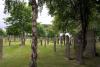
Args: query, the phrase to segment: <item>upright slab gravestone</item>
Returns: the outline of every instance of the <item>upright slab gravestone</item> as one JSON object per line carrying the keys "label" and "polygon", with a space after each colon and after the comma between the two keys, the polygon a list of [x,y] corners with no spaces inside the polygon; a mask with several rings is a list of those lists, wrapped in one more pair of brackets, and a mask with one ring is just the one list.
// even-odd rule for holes
{"label": "upright slab gravestone", "polygon": [[0,59],[2,59],[3,51],[3,39],[4,38],[0,37]]}
{"label": "upright slab gravestone", "polygon": [[70,39],[68,35],[66,37],[66,45],[64,46],[66,46],[65,50],[67,58],[70,59]]}
{"label": "upright slab gravestone", "polygon": [[87,44],[86,49],[84,54],[86,55],[84,56],[90,57],[94,57],[96,52],[96,46],[95,33],[93,30],[88,30],[87,35]]}

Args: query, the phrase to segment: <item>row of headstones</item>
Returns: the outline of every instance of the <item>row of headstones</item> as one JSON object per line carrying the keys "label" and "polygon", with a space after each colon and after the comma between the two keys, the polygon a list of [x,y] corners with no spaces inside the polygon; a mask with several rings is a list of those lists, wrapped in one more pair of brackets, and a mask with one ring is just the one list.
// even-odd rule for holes
{"label": "row of headstones", "polygon": [[53,45],[54,49],[54,51],[55,53],[57,49],[57,45],[60,45],[62,48],[63,44],[64,46],[66,41],[65,38],[62,36],[58,36],[60,37],[56,36],[51,38],[49,37],[40,37],[38,40],[38,44],[39,42],[41,46],[43,46],[47,47],[49,45]]}
{"label": "row of headstones", "polygon": [[[90,57],[95,56],[96,50],[96,39],[95,32],[92,30],[88,30],[87,34],[86,38],[87,36],[86,40],[87,40],[86,50],[85,48],[84,54],[85,56],[89,56]],[[77,42],[76,45],[79,46],[83,43]],[[76,40],[79,41],[79,39]]]}
{"label": "row of headstones", "polygon": [[[73,38],[74,40],[75,57],[76,59],[79,63],[83,63],[82,57],[85,56],[85,57],[93,57],[96,56],[96,38],[95,38],[95,32],[94,31],[90,30],[87,32],[87,36],[86,37],[87,37],[87,45],[86,45],[86,48],[85,51],[83,52],[83,54],[82,54],[83,49],[82,48],[83,48],[82,41],[81,41],[81,35],[80,34],[78,34]],[[67,57],[68,59],[71,59],[71,52],[70,51],[71,49],[70,49],[69,38],[67,37],[67,40],[68,41],[66,45],[66,54],[67,54]],[[84,55],[82,56],[82,55]]]}
{"label": "row of headstones", "polygon": [[[66,36],[64,41],[64,37],[54,37],[50,39],[48,37],[44,38],[45,41],[45,47],[47,44],[49,44],[49,40],[52,40],[54,44],[54,50],[56,52],[56,45],[59,44],[62,46],[63,43],[63,41],[65,42],[65,46],[66,46],[66,54],[68,58],[70,57],[70,44],[71,44],[71,41],[76,46],[80,45],[80,43],[78,41],[79,41],[78,37],[75,37],[75,38],[69,38],[69,36]],[[95,38],[94,37],[95,37],[95,33],[93,31],[89,31],[87,35],[87,47],[86,47],[86,51],[85,52],[86,55],[91,55],[92,56],[96,55],[94,54],[95,52],[94,52],[96,49],[95,49],[95,40],[94,40]],[[2,38],[0,38],[0,58],[2,56],[2,46],[3,46],[3,39]],[[41,43],[41,45],[43,45],[43,42],[42,41],[43,41],[43,38],[40,38],[40,43]],[[77,52],[79,52],[79,50]],[[91,35],[90,34],[91,34]],[[72,41],[73,41],[73,42]],[[77,42],[76,41],[77,41]]]}
{"label": "row of headstones", "polygon": [[[40,42],[41,46],[46,44],[47,45],[51,43],[49,42],[54,42],[52,43],[56,42],[57,44],[61,44],[62,47],[62,44],[65,44],[65,40],[63,36],[58,36],[60,37],[56,36],[51,38],[49,37],[40,37],[38,41]],[[44,43],[43,44],[43,42],[44,42]]]}
{"label": "row of headstones", "polygon": [[[44,44],[42,42],[44,39],[45,43],[45,48],[47,44],[49,44],[50,39],[54,44],[54,50],[56,53],[56,48],[57,42],[59,44],[60,41],[60,44],[63,44],[63,39],[59,39],[58,37],[50,38],[46,38],[48,37],[44,38],[41,38],[40,41],[42,46]],[[2,58],[3,50],[3,37],[0,37],[0,58]],[[58,39],[58,42],[57,41]]]}

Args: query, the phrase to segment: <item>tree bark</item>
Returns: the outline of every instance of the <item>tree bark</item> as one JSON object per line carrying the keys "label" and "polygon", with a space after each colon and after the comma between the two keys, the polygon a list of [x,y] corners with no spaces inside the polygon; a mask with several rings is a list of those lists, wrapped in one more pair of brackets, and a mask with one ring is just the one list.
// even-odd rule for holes
{"label": "tree bark", "polygon": [[85,50],[87,44],[86,37],[88,25],[88,17],[89,13],[88,15],[89,10],[88,5],[88,1],[86,0],[79,0],[79,8],[80,16],[81,24],[82,28],[80,29],[82,29],[80,34],[81,36],[80,40],[81,38],[81,43],[83,44],[80,44],[79,49],[79,54],[78,52],[79,56],[79,61],[78,61],[81,65],[83,62],[83,53]]}
{"label": "tree bark", "polygon": [[31,59],[31,63],[30,67],[37,67],[37,24],[38,10],[38,6],[36,2],[36,0],[32,0],[32,5],[31,3],[32,7],[32,10],[33,14],[32,19],[33,17],[32,22],[32,46],[31,44],[32,50]]}

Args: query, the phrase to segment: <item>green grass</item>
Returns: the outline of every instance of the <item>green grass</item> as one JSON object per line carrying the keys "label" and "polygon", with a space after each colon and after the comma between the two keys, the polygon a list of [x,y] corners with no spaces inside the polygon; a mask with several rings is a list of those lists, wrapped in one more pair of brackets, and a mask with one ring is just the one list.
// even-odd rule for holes
{"label": "green grass", "polygon": [[[38,46],[38,58],[37,63],[38,61],[38,67],[98,67],[96,66],[100,65],[100,57],[91,58],[85,59],[85,64],[83,65],[78,65],[75,60],[69,60],[65,59],[65,56],[64,47],[62,47],[59,45],[57,45],[57,52],[54,52],[52,43],[46,47],[42,46]],[[21,47],[20,48],[19,43],[14,43],[14,41],[10,47],[9,47],[7,42],[5,47],[4,45],[3,55],[3,59],[1,60],[0,61],[0,67],[29,67],[30,62],[31,48],[29,44],[30,44],[29,42],[25,43],[28,45]],[[99,53],[100,55],[100,49],[97,49],[97,50]],[[97,47],[100,48],[100,46]]]}

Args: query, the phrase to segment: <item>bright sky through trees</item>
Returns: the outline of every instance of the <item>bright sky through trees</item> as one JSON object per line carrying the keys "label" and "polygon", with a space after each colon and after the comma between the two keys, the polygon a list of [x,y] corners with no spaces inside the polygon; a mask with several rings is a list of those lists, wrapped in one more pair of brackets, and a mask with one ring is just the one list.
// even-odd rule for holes
{"label": "bright sky through trees", "polygon": [[[41,24],[51,24],[51,22],[53,18],[48,14],[48,10],[44,4],[43,9],[41,15],[39,12],[38,20],[36,21],[41,22],[43,23]],[[0,28],[3,28],[7,26],[3,23],[5,21],[2,19],[8,16],[4,14],[4,1],[2,0],[0,0]]]}

